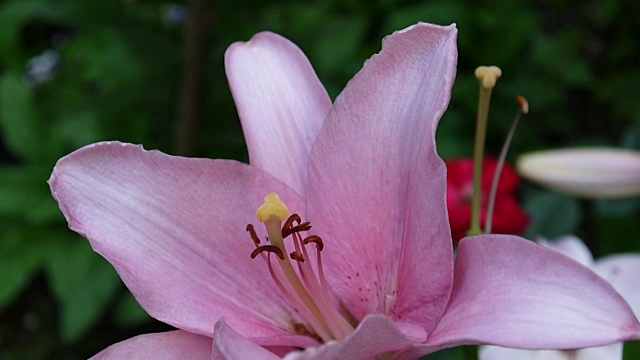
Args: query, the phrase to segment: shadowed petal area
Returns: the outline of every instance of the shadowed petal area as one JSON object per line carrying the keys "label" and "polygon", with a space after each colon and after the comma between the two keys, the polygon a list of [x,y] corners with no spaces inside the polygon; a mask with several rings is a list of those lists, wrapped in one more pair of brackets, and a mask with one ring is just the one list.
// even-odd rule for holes
{"label": "shadowed petal area", "polygon": [[409,339],[399,332],[395,325],[387,316],[376,314],[372,315],[368,315],[360,324],[354,333],[341,342],[332,341],[315,348],[310,348],[302,352],[289,354],[284,360],[341,359],[372,359],[379,355],[389,352],[403,349],[411,345],[413,341],[421,341],[425,339]]}
{"label": "shadowed petal area", "polygon": [[[111,142],[87,146],[59,160],[49,181],[53,194],[72,229],[87,238],[94,249],[111,263],[139,302],[151,316],[181,329],[200,334],[211,335],[216,321],[223,317],[246,337],[288,336],[284,330],[291,328],[292,311],[274,287],[262,260],[248,257],[255,246],[244,229],[248,223],[257,223],[255,212],[267,193],[275,191],[294,209],[302,209],[304,205],[294,192],[268,174],[244,164],[222,160],[194,159],[169,156],[158,151],[146,151],[140,146]],[[279,339],[286,345],[293,345],[285,339]]]}
{"label": "shadowed petal area", "polygon": [[416,324],[428,331],[440,316],[447,302],[452,280],[452,245],[446,209],[446,174],[444,162],[436,155],[435,136],[436,126],[448,104],[455,74],[457,55],[455,26],[443,27],[425,24],[419,24],[384,38],[381,52],[367,61],[362,69],[349,83],[337,99],[311,153],[307,205],[308,213],[315,230],[324,239],[328,277],[339,298],[359,320],[369,313],[387,313],[396,321]]}
{"label": "shadowed petal area", "polygon": [[208,337],[189,333],[189,332],[178,330],[168,332],[140,335],[130,339],[114,344],[92,357],[91,360],[107,360],[111,359],[116,360],[124,359],[139,360],[173,360],[184,359],[187,354],[189,359],[200,360],[207,360],[211,359],[212,347],[212,339]]}
{"label": "shadowed petal area", "polygon": [[225,55],[225,64],[227,76],[242,124],[244,134],[247,144],[251,164],[281,180],[301,195],[305,194],[308,155],[325,118],[331,106],[331,100],[303,52],[294,44],[282,36],[267,31],[255,35],[248,43],[238,42],[231,45]]}
{"label": "shadowed petal area", "polygon": [[247,359],[256,360],[276,360],[281,358],[264,348],[241,336],[226,324],[224,320],[220,320],[215,326],[214,337],[214,346],[212,360],[243,360]]}
{"label": "shadowed petal area", "polygon": [[428,339],[426,344],[448,347],[464,344],[491,344],[509,347],[536,349],[569,349],[603,345],[637,338],[640,333],[640,327],[632,311],[624,300],[607,282],[585,267],[555,251],[514,236],[484,235],[462,239],[456,258],[454,286],[451,299],[443,317]]}

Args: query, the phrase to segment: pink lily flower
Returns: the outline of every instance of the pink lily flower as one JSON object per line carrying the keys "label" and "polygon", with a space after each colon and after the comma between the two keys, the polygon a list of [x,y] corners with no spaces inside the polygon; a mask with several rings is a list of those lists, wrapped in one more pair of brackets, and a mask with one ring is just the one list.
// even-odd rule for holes
{"label": "pink lily flower", "polygon": [[[555,250],[590,268],[613,286],[630,305],[637,317],[640,316],[640,285],[636,279],[640,271],[640,254],[624,254],[612,255],[594,261],[592,254],[583,242],[575,236],[565,236],[556,241],[540,240],[540,244]],[[566,350],[527,350],[506,348],[494,346],[482,346],[479,353],[480,360],[508,360],[512,359],[533,360],[621,360],[623,356],[623,343],[617,343],[609,345],[589,348]]]}
{"label": "pink lily flower", "polygon": [[460,241],[455,264],[446,206],[446,169],[436,152],[435,135],[437,124],[448,104],[456,69],[456,28],[419,24],[386,37],[381,52],[369,59],[332,104],[304,54],[293,43],[273,33],[259,33],[250,42],[233,44],[226,53],[226,70],[246,138],[251,165],[231,161],[175,157],[119,142],[98,143],[83,148],[59,160],[48,183],[71,229],[88,238],[93,248],[111,263],[144,309],[152,316],[180,330],[134,337],[103,350],[96,358],[158,358],[273,359],[286,354],[287,359],[367,359],[380,355],[414,358],[449,346],[483,343],[535,348],[598,346],[638,336],[640,327],[628,305],[604,280],[560,254],[514,236],[485,235]]}

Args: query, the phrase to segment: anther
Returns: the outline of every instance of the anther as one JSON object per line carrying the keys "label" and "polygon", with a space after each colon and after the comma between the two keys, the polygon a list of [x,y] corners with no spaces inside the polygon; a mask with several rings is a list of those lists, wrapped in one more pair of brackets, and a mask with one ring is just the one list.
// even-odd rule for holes
{"label": "anther", "polygon": [[[301,223],[301,217],[297,214],[292,214],[286,221],[282,227],[282,237],[285,238],[294,233],[311,230],[310,222]],[[298,225],[292,225],[295,221]]]}
{"label": "anther", "polygon": [[252,224],[248,224],[246,227],[246,231],[249,232],[251,238],[256,245],[260,245],[260,241],[259,237],[258,237],[253,225]]}
{"label": "anther", "polygon": [[304,262],[305,260],[302,254],[301,254],[296,251],[294,251],[290,253],[290,257],[293,261],[294,260],[301,262]]}
{"label": "anther", "polygon": [[523,114],[527,114],[529,109],[529,106],[527,101],[525,97],[520,95],[519,94],[516,98],[520,106],[521,110],[521,111]]}
{"label": "anther", "polygon": [[251,254],[251,258],[254,259],[261,253],[265,251],[269,252],[274,253],[281,259],[279,260],[284,260],[285,258],[284,254],[282,250],[276,246],[272,245],[263,245],[253,250]]}
{"label": "anther", "polygon": [[316,235],[312,235],[307,237],[303,240],[303,242],[304,244],[315,243],[317,247],[318,251],[322,251],[324,246],[323,243],[322,239],[318,236]]}
{"label": "anther", "polygon": [[286,220],[283,226],[283,227],[288,228],[293,227],[293,223],[295,222],[298,224],[302,223],[301,222],[301,217],[297,214],[294,213]]}
{"label": "anther", "polygon": [[309,231],[312,227],[309,222],[306,222],[292,227],[288,229],[283,228],[282,231],[283,238],[285,238],[290,235],[294,233],[296,233],[304,231]]}

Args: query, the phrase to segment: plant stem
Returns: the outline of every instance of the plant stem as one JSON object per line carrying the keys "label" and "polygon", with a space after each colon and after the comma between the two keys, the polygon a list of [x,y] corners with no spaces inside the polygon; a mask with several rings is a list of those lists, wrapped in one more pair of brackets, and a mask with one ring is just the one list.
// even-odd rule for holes
{"label": "plant stem", "polygon": [[205,70],[207,61],[208,29],[210,13],[208,8],[209,0],[188,0],[188,14],[184,31],[184,56],[182,77],[178,102],[178,110],[174,143],[174,150],[177,155],[192,155],[195,149],[195,137],[203,116],[205,85]]}

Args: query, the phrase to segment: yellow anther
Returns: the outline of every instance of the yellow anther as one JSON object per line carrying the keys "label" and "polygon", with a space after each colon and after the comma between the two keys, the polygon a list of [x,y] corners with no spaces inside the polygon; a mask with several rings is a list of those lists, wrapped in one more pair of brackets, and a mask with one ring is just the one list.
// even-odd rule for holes
{"label": "yellow anther", "polygon": [[288,219],[290,212],[288,208],[276,193],[269,193],[265,198],[264,202],[259,208],[256,215],[260,222],[265,222],[273,218],[274,218],[280,221],[284,221]]}
{"label": "yellow anther", "polygon": [[495,86],[497,79],[501,77],[502,73],[501,69],[496,66],[481,66],[475,69],[475,74],[476,78],[481,82],[482,87],[487,89],[491,89]]}

